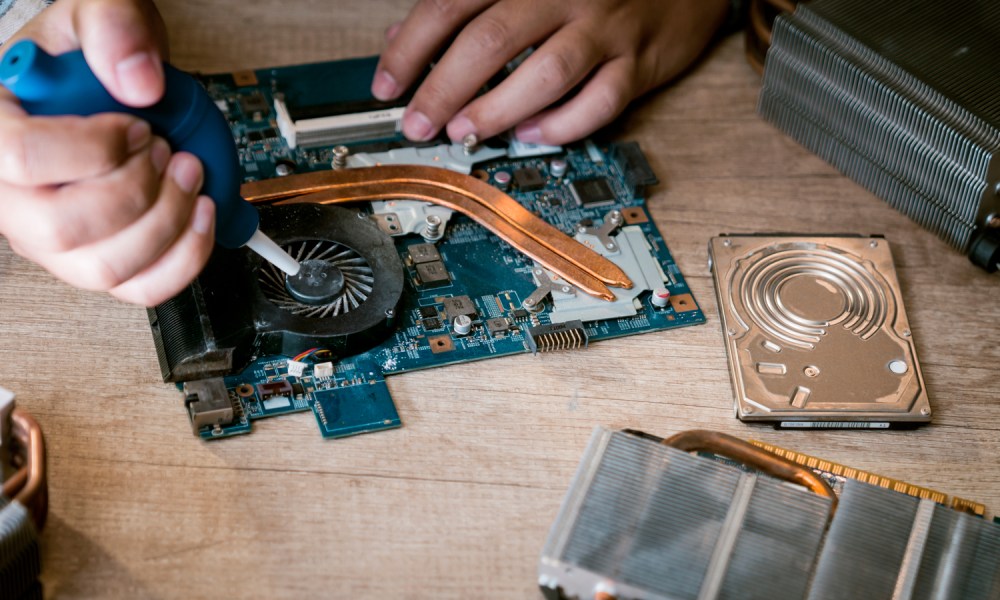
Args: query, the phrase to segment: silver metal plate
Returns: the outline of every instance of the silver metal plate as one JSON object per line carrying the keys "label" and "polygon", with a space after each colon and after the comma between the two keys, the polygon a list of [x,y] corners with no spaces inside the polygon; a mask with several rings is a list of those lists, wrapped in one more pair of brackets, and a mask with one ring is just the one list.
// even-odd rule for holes
{"label": "silver metal plate", "polygon": [[868,237],[800,237],[732,235],[711,239],[709,250],[734,389],[735,412],[740,420],[774,422],[789,428],[877,428],[930,422],[931,412],[887,241]]}

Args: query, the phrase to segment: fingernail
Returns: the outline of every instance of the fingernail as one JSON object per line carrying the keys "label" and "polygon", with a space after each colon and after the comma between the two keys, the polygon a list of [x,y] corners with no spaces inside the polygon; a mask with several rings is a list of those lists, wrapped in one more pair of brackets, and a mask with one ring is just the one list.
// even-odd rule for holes
{"label": "fingernail", "polygon": [[408,139],[416,141],[425,141],[429,139],[433,136],[435,130],[434,126],[427,116],[420,112],[407,110],[403,118],[402,129],[404,134]]}
{"label": "fingernail", "polygon": [[466,136],[478,133],[477,128],[469,118],[463,115],[459,115],[448,124],[447,129],[449,138],[456,141],[463,141]]}
{"label": "fingernail", "polygon": [[526,121],[515,128],[515,136],[519,141],[529,143],[540,143],[542,140],[542,133],[540,128],[536,122]]}
{"label": "fingernail", "polygon": [[399,87],[395,79],[387,71],[380,69],[376,73],[373,79],[372,88],[372,93],[378,100],[390,100],[398,96],[399,91]]}
{"label": "fingernail", "polygon": [[171,166],[171,176],[179,187],[186,193],[193,193],[200,186],[202,173],[201,165],[194,157],[187,155],[178,155],[175,159]]}
{"label": "fingernail", "polygon": [[215,208],[214,202],[207,196],[199,196],[192,223],[192,229],[197,233],[201,235],[206,235],[213,227]]}
{"label": "fingernail", "polygon": [[141,104],[154,101],[150,90],[158,88],[158,80],[162,78],[162,63],[154,54],[147,52],[138,52],[118,62],[115,68],[118,81],[126,101]]}
{"label": "fingernail", "polygon": [[151,161],[157,173],[162,174],[168,165],[171,154],[169,146],[166,141],[161,138],[157,138],[150,151],[150,155]]}
{"label": "fingernail", "polygon": [[127,134],[128,152],[131,154],[146,146],[149,142],[151,135],[151,128],[147,121],[139,120],[128,127]]}

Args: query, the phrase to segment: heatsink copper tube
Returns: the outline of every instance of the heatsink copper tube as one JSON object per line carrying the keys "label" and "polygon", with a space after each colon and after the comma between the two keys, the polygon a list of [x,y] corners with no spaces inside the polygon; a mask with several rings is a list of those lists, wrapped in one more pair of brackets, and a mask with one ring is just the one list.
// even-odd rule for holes
{"label": "heatsink copper tube", "polygon": [[705,451],[734,460],[774,477],[800,485],[821,496],[830,498],[832,502],[831,513],[836,509],[837,496],[827,482],[811,470],[738,438],[722,433],[703,430],[691,430],[682,432],[664,440],[663,443],[687,452]]}
{"label": "heatsink copper tube", "polygon": [[11,429],[14,440],[14,459],[18,470],[3,482],[2,492],[5,497],[11,498],[25,507],[30,514],[37,530],[41,530],[46,520],[48,504],[48,494],[46,474],[44,438],[39,425],[29,414],[16,407],[11,414]]}
{"label": "heatsink copper tube", "polygon": [[288,202],[347,203],[362,201],[402,199],[416,199],[444,206],[467,215],[537,262],[588,294],[611,301],[615,298],[608,286],[630,289],[633,283],[619,267],[593,250],[571,238],[529,211],[505,193],[474,177],[435,167],[400,165],[386,165],[373,167],[315,172],[247,183],[241,189],[242,196],[253,203]]}

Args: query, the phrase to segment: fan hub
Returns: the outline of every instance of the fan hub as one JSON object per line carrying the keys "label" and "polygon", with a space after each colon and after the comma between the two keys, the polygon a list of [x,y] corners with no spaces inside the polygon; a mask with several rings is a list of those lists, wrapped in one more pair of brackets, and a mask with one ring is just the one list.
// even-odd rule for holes
{"label": "fan hub", "polygon": [[285,281],[285,287],[290,295],[301,303],[312,305],[323,305],[331,302],[344,290],[345,280],[343,272],[336,266],[324,260],[303,260],[299,273],[294,276],[287,277]]}

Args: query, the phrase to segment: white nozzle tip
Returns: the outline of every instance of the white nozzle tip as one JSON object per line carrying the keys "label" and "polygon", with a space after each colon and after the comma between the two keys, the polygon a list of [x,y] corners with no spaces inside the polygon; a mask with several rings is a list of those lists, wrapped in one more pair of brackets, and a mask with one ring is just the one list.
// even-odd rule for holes
{"label": "white nozzle tip", "polygon": [[257,253],[263,258],[288,275],[291,276],[297,275],[301,267],[300,263],[293,258],[265,234],[258,229],[246,243],[245,246]]}

